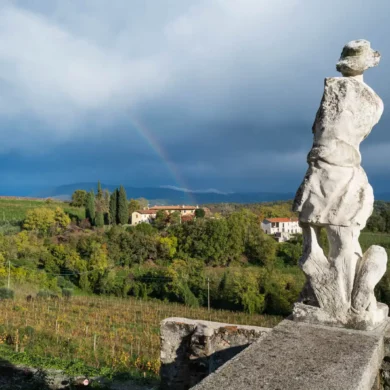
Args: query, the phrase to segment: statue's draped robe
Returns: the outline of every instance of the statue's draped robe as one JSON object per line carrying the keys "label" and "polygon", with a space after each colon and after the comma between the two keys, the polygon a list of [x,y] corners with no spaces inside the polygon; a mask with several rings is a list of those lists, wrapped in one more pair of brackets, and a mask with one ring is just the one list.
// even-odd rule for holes
{"label": "statue's draped robe", "polygon": [[300,222],[323,226],[327,225],[348,226],[355,226],[362,230],[372,212],[374,199],[372,188],[368,182],[366,174],[360,165],[361,157],[359,150],[359,145],[369,134],[374,126],[379,120],[383,112],[383,102],[368,85],[353,78],[343,77],[325,79],[325,91],[313,127],[314,139],[313,146],[307,158],[309,167],[303,181],[296,194],[293,209],[300,212]]}

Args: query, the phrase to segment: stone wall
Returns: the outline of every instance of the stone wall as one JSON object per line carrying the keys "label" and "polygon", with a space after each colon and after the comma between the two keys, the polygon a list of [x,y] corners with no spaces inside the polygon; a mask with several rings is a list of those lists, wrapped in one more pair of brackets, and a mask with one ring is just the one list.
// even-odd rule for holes
{"label": "stone wall", "polygon": [[379,374],[379,378],[378,382],[380,382],[379,386],[378,387],[373,389],[374,390],[390,390],[390,328],[389,328],[386,333],[384,339],[384,357]]}
{"label": "stone wall", "polygon": [[192,320],[181,318],[168,318],[161,322],[161,388],[172,390],[186,390],[200,382],[204,378],[251,344],[269,332],[270,328],[236,325],[205,321]]}

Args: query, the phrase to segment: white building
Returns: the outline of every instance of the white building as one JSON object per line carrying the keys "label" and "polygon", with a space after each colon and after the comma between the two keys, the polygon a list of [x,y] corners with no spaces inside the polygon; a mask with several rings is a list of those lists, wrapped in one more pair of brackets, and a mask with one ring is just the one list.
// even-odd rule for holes
{"label": "white building", "polygon": [[138,210],[133,212],[131,216],[131,225],[135,226],[141,223],[151,223],[154,218],[156,218],[156,210],[144,209],[146,210]]}
{"label": "white building", "polygon": [[267,218],[261,223],[261,227],[266,234],[270,234],[274,235],[277,234],[278,236],[282,233],[297,234],[297,233],[301,234],[302,230],[300,226],[297,218]]}

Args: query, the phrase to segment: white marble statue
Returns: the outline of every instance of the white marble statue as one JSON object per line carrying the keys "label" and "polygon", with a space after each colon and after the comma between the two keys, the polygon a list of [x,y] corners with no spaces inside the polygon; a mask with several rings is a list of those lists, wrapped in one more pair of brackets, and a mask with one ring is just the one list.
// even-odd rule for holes
{"label": "white marble statue", "polygon": [[[307,276],[308,281],[302,296],[302,303],[296,304],[293,315],[296,320],[303,320],[347,326],[363,329],[372,329],[384,320],[388,311],[387,306],[377,303],[373,291],[386,269],[387,257],[385,249],[374,245],[363,255],[358,239],[360,234],[373,210],[373,190],[361,165],[360,143],[369,135],[374,125],[377,124],[383,112],[383,103],[376,93],[363,81],[363,72],[369,68],[378,65],[381,54],[371,49],[369,41],[364,40],[350,41],[344,48],[336,67],[344,77],[326,78],[323,97],[313,125],[314,142],[308,157],[309,168],[294,200],[294,210],[299,212],[299,218],[304,237],[304,252],[299,264]],[[329,244],[329,252],[326,256],[319,244],[321,229],[325,229]]]}

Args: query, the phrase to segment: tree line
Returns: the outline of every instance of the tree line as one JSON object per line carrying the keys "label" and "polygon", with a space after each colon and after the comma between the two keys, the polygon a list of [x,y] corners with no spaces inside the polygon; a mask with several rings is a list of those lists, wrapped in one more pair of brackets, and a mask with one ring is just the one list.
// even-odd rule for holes
{"label": "tree line", "polygon": [[100,181],[97,183],[97,193],[92,188],[89,192],[80,189],[73,191],[71,205],[75,207],[85,207],[87,221],[84,221],[85,224],[101,228],[105,225],[114,225],[118,224],[125,225],[130,222],[131,214],[137,210],[147,206],[147,202],[146,199],[132,199],[128,201],[125,188],[121,185],[111,193],[107,189],[103,190]]}

